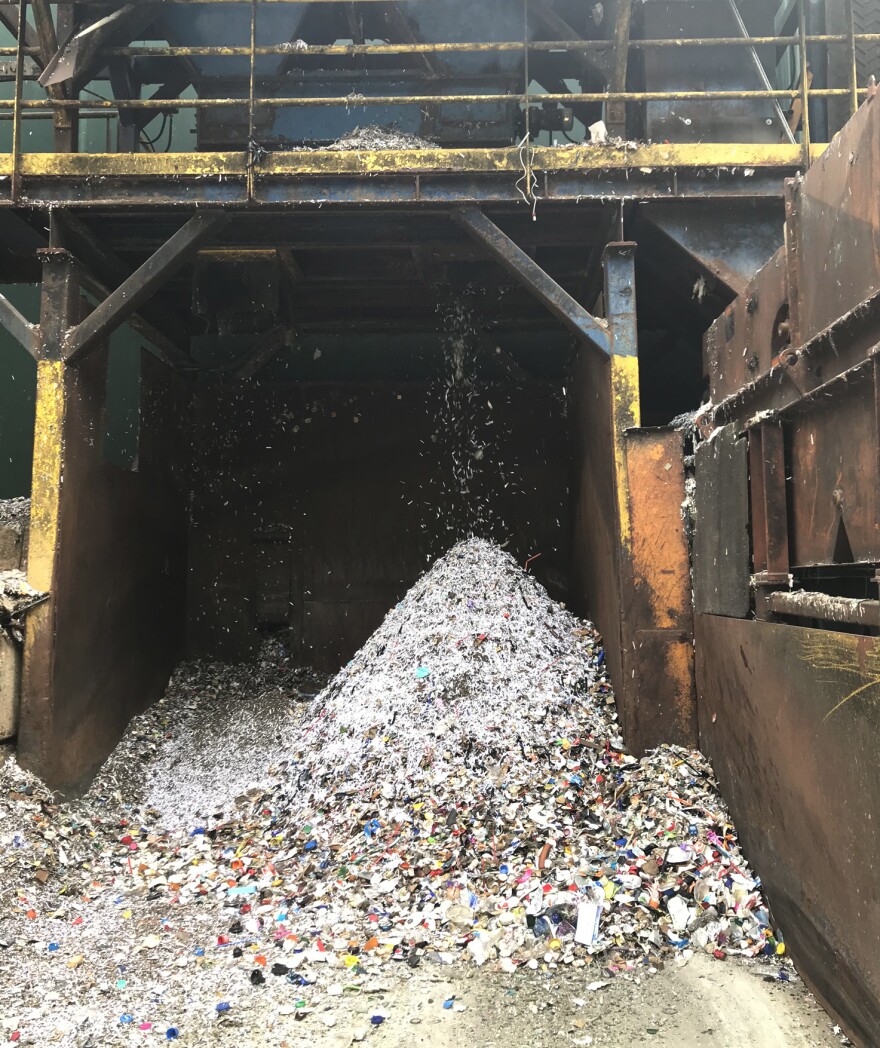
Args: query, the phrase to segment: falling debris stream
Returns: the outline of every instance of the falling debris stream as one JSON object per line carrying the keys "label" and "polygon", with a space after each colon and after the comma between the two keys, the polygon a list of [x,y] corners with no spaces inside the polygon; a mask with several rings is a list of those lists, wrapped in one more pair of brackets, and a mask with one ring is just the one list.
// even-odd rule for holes
{"label": "falling debris stream", "polygon": [[[448,1015],[463,1037],[468,1003],[497,1011],[497,1029],[507,1023],[498,995],[516,994],[534,1031],[504,1036],[506,1044],[633,1044],[635,1034],[616,1041],[590,996],[622,1000],[616,982],[637,986],[691,960],[726,968],[743,958],[783,993],[802,993],[703,756],[667,746],[639,758],[627,753],[619,732],[600,639],[591,625],[573,617],[506,553],[482,539],[457,544],[421,578],[349,664],[327,684],[291,666],[275,644],[251,667],[184,665],[172,681],[166,699],[135,721],[83,800],[61,804],[10,759],[2,770],[0,885],[0,958],[20,979],[0,981],[0,1019],[4,1038],[35,1045],[112,1046],[179,1040],[186,1044],[284,1045],[376,1039],[377,1043],[456,1043],[413,1027]],[[814,1039],[788,1043],[834,1044],[818,1011],[807,1012]],[[582,1002],[543,1016],[546,999]]]}

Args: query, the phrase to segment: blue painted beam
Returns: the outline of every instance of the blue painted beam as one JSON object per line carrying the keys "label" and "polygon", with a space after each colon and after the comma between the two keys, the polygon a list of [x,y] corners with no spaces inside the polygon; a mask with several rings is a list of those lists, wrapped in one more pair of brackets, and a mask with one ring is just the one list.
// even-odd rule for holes
{"label": "blue painted beam", "polygon": [[603,259],[605,278],[605,308],[611,335],[612,354],[616,356],[638,356],[635,275],[635,258],[636,244],[632,242],[614,242],[606,247]]}
{"label": "blue painted beam", "polygon": [[579,337],[606,356],[611,355],[611,338],[608,326],[585,309],[477,207],[464,207],[453,212],[454,219],[509,272],[515,277],[554,315]]}

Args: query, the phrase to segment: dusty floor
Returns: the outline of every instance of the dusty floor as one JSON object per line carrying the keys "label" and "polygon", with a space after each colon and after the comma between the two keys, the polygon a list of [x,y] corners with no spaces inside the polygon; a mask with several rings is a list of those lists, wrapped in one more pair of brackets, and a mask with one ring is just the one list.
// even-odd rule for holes
{"label": "dusty floor", "polygon": [[[794,1048],[840,1044],[826,1015],[800,983],[766,982],[764,965],[717,961],[698,955],[682,966],[675,966],[639,983],[619,977],[600,990],[588,991],[593,976],[582,973],[501,977],[470,969],[450,978],[424,973],[382,997],[381,1007],[389,1019],[367,1035],[371,1044],[387,1046],[405,1044],[445,1048],[472,1045],[482,1048],[549,1048],[564,1045],[590,1045],[617,1048],[645,1044],[700,1048]],[[312,1030],[285,1034],[271,1044],[345,1045],[358,1026],[365,1029],[376,1006],[357,997],[351,1001],[351,1018],[342,1019],[323,1039]],[[445,1009],[442,1004],[454,996],[466,1010]]]}
{"label": "dusty floor", "polygon": [[[303,1044],[321,1048],[342,1048],[359,1040],[377,1046],[409,1045],[430,1048],[555,1048],[569,1044],[623,1048],[642,1044],[683,1048],[807,1048],[840,1045],[828,1017],[799,982],[766,981],[762,964],[722,963],[698,955],[689,962],[638,982],[621,977],[592,992],[588,988],[594,976],[580,972],[507,976],[461,968],[450,974],[424,969],[398,980],[375,983],[386,991],[339,997],[301,1022],[283,1009],[264,1015],[265,1029],[255,1033],[256,1014],[229,1014],[191,1044],[249,1048],[292,1048]],[[380,1026],[371,1025],[372,1016],[386,1016]]]}

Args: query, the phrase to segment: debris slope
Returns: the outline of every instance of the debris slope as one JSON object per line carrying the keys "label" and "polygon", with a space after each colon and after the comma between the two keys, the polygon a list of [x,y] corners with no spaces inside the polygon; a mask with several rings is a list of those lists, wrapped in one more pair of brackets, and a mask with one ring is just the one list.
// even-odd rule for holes
{"label": "debris slope", "polygon": [[[137,719],[84,800],[59,806],[40,784],[8,762],[3,774],[0,939],[9,962],[26,970],[30,986],[55,985],[54,997],[16,1005],[12,989],[0,983],[0,1019],[31,1043],[127,1045],[136,1028],[199,1040],[211,1024],[232,1025],[248,1014],[331,1020],[335,997],[436,964],[476,966],[511,975],[521,969],[581,969],[588,989],[619,973],[645,974],[692,953],[773,955],[777,977],[788,978],[787,961],[704,757],[668,746],[639,758],[625,752],[597,631],[552,601],[537,581],[496,545],[473,538],[456,546],[423,576],[360,651],[319,694],[283,660],[264,658],[249,678],[243,671],[202,665],[181,670],[162,704]],[[222,759],[195,744],[219,720],[214,742],[229,758],[225,785]],[[235,745],[236,723],[248,744]]]}

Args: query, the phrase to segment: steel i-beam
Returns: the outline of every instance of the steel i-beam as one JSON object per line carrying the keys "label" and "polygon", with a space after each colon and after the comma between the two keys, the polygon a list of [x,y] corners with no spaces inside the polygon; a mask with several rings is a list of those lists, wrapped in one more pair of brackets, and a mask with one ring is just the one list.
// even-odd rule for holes
{"label": "steel i-beam", "polygon": [[477,207],[467,207],[453,211],[453,217],[475,240],[482,244],[497,261],[526,287],[551,312],[578,336],[606,356],[611,353],[611,336],[607,326],[591,314],[551,277],[524,251]]}
{"label": "steel i-beam", "polygon": [[133,273],[82,322],[68,331],[64,341],[64,358],[69,363],[77,360],[102,341],[140,309],[143,304],[208,241],[228,221],[225,215],[214,213],[197,213],[138,269]]}

